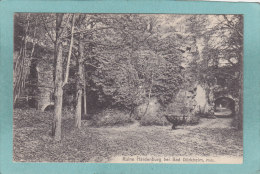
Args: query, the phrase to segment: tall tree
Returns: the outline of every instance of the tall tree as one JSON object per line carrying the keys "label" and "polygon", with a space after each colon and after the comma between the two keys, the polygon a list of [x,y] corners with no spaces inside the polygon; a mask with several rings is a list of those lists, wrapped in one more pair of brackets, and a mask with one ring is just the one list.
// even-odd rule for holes
{"label": "tall tree", "polygon": [[[87,49],[85,49],[84,38],[84,31],[80,31],[78,37],[78,57],[76,61],[77,69],[76,88],[76,103],[75,122],[75,127],[80,129],[81,128],[82,108],[82,102],[84,105],[84,109],[85,115],[87,111],[86,110],[87,106],[86,105],[86,97],[87,99],[86,93],[86,89],[85,72],[85,68],[84,64],[85,54],[84,54]],[[78,18],[78,28],[80,29],[85,27],[89,25],[89,23],[84,23],[86,19],[86,15],[84,14],[80,14]],[[91,30],[93,27],[93,25],[91,25]],[[85,100],[82,100],[82,96],[83,98]]]}
{"label": "tall tree", "polygon": [[62,41],[60,37],[62,33],[62,27],[61,27],[64,14],[60,13],[56,13],[56,36],[54,54],[55,67],[54,80],[54,118],[52,128],[52,133],[56,141],[60,141],[61,139],[61,127],[62,109],[63,91],[62,86],[63,88],[63,67],[62,48]]}
{"label": "tall tree", "polygon": [[84,52],[83,33],[80,33],[78,42],[79,46],[79,56],[77,60],[77,65],[78,69],[77,76],[77,83],[76,100],[76,108],[75,123],[75,127],[79,128],[81,127],[81,123],[82,107],[82,99],[83,89],[85,85],[84,86],[85,81],[84,80],[84,76],[85,70],[83,69],[84,65],[83,63],[84,53]]}

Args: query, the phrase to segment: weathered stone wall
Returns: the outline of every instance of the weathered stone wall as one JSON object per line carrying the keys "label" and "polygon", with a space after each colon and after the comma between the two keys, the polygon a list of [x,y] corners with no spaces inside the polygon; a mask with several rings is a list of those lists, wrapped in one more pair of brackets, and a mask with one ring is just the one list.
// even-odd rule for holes
{"label": "weathered stone wall", "polygon": [[197,87],[195,99],[196,103],[197,103],[196,108],[197,111],[200,112],[204,113],[207,112],[207,107],[208,103],[205,89],[202,89],[204,88],[200,85],[197,85]]}
{"label": "weathered stone wall", "polygon": [[207,84],[198,84],[197,87],[197,92],[196,90],[197,95],[196,95],[195,99],[197,103],[196,108],[196,113],[199,113],[205,115],[213,115],[214,111],[214,93],[211,89]]}
{"label": "weathered stone wall", "polygon": [[235,97],[232,95],[230,93],[229,89],[226,87],[222,87],[218,85],[216,85],[211,88],[213,95],[213,102],[215,102],[215,100],[219,99],[217,98],[226,97],[232,99],[235,103],[235,109],[236,115],[239,111],[239,98]]}
{"label": "weathered stone wall", "polygon": [[39,90],[38,97],[38,109],[44,111],[45,108],[49,105],[53,105],[53,97],[52,99],[54,89],[53,74],[53,66],[49,63],[44,61],[40,61],[42,62],[39,62],[36,69],[37,69],[38,77],[38,92]]}
{"label": "weathered stone wall", "polygon": [[[186,51],[183,55],[182,67],[184,68],[182,71],[183,79],[184,77],[184,82],[182,86],[181,85],[181,89],[176,96],[174,101],[173,102],[173,106],[174,104],[176,110],[179,110],[178,107],[182,108],[182,114],[186,116],[186,120],[188,121],[192,119],[196,114],[196,110],[198,103],[196,99],[197,93],[198,80],[196,72],[193,71],[196,70],[195,63],[199,58],[197,49],[195,46],[191,46],[191,50],[190,51]],[[194,45],[192,42],[189,44]],[[183,111],[184,108],[185,111]],[[174,106],[173,107],[174,110]]]}

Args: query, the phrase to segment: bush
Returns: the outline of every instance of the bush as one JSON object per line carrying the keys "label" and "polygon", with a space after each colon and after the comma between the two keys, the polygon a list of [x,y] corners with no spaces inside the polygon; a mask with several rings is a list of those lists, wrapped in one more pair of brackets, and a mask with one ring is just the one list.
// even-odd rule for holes
{"label": "bush", "polygon": [[133,121],[129,116],[129,113],[115,109],[106,109],[97,114],[93,115],[92,120],[92,121],[91,125],[94,126],[98,127],[107,126],[116,126],[129,124],[134,122]]}
{"label": "bush", "polygon": [[195,116],[187,117],[186,122],[187,125],[195,125],[199,124],[200,120],[200,117],[196,115]]}
{"label": "bush", "polygon": [[171,124],[166,120],[166,118],[162,116],[161,117],[156,115],[152,115],[146,114],[148,115],[143,116],[140,121],[140,124],[143,126],[150,126],[152,125],[163,126]]}

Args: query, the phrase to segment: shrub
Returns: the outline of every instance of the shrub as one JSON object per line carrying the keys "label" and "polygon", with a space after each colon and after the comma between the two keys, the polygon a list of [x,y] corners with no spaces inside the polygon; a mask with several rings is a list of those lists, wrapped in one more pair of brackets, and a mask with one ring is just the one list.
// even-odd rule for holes
{"label": "shrub", "polygon": [[91,125],[94,126],[98,127],[107,126],[116,126],[129,124],[134,122],[133,121],[129,116],[129,113],[115,109],[106,109],[97,114],[93,115],[92,120],[92,121]]}
{"label": "shrub", "polygon": [[163,126],[171,124],[166,120],[166,118],[162,116],[154,115],[147,114],[141,118],[140,123],[143,126],[150,126],[152,125]]}
{"label": "shrub", "polygon": [[187,117],[186,122],[187,125],[195,125],[199,124],[200,120],[200,117],[196,115],[195,116]]}
{"label": "shrub", "polygon": [[181,125],[183,124],[190,125],[194,125],[199,124],[200,118],[201,117],[197,116],[193,111],[192,113],[191,107],[187,106],[185,103],[185,102],[176,101],[174,102],[169,104],[163,113],[163,115],[167,116],[169,121],[170,122],[175,126]]}

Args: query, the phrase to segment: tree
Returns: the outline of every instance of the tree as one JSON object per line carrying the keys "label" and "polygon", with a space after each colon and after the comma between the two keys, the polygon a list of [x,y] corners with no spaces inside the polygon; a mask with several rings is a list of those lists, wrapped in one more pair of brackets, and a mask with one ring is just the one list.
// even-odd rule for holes
{"label": "tree", "polygon": [[54,56],[55,66],[54,85],[54,118],[52,128],[53,135],[55,140],[58,141],[62,140],[61,139],[61,125],[62,111],[63,91],[62,86],[63,88],[63,69],[62,64],[63,66],[62,51],[62,40],[60,39],[61,33],[62,35],[62,30],[61,26],[64,14],[58,13],[56,15],[56,36],[55,45]]}
{"label": "tree", "polygon": [[109,100],[112,106],[128,109],[132,111],[134,107],[145,101],[148,97],[148,103],[151,96],[156,97],[164,104],[169,103],[177,91],[181,82],[180,69],[180,61],[181,57],[180,44],[178,44],[182,39],[172,30],[165,31],[157,22],[156,16],[153,15],[149,16],[127,14],[116,17],[115,16],[109,16],[110,21],[105,23],[107,30],[101,30],[94,34],[93,40],[96,44],[95,48],[94,59],[98,62],[96,66],[97,68],[90,79],[97,85],[97,90],[101,90],[98,86],[102,87],[101,99]]}
{"label": "tree", "polygon": [[[53,65],[54,69],[53,68],[54,91],[54,116],[52,126],[52,134],[55,140],[57,141],[61,140],[61,123],[62,115],[63,95],[63,91],[64,87],[68,82],[68,78],[70,66],[70,62],[72,49],[73,45],[73,34],[70,38],[64,37],[65,34],[69,35],[68,32],[73,32],[74,26],[74,18],[73,14],[71,25],[70,24],[70,20],[71,14],[65,14],[59,13],[55,14],[36,14],[42,20],[39,26],[41,29],[40,37],[41,46],[45,49],[53,50],[52,52],[54,59],[48,62]],[[67,61],[65,64],[64,54],[66,46],[69,41],[70,45],[68,49],[68,54]],[[71,27],[71,31],[67,28]]]}
{"label": "tree", "polygon": [[[38,27],[38,16],[27,13],[29,14],[20,15],[16,14],[15,16],[14,43],[14,71],[13,98],[13,102],[15,106],[17,100],[21,95],[21,94],[28,85],[27,86],[27,81],[26,81],[30,72],[30,68],[34,54],[37,41],[36,38],[36,34]],[[28,95],[27,93],[27,99],[28,97],[29,93]]]}
{"label": "tree", "polygon": [[[82,98],[83,90],[85,82],[84,77],[84,73],[85,73],[83,61],[84,61],[84,42],[83,44],[84,34],[82,33],[80,33],[78,39],[78,49],[79,55],[77,61],[77,66],[78,70],[77,75],[77,83],[76,100],[76,104],[75,127],[80,128],[81,126],[82,105]],[[79,17],[79,21],[82,20],[83,16],[81,14]]]}

